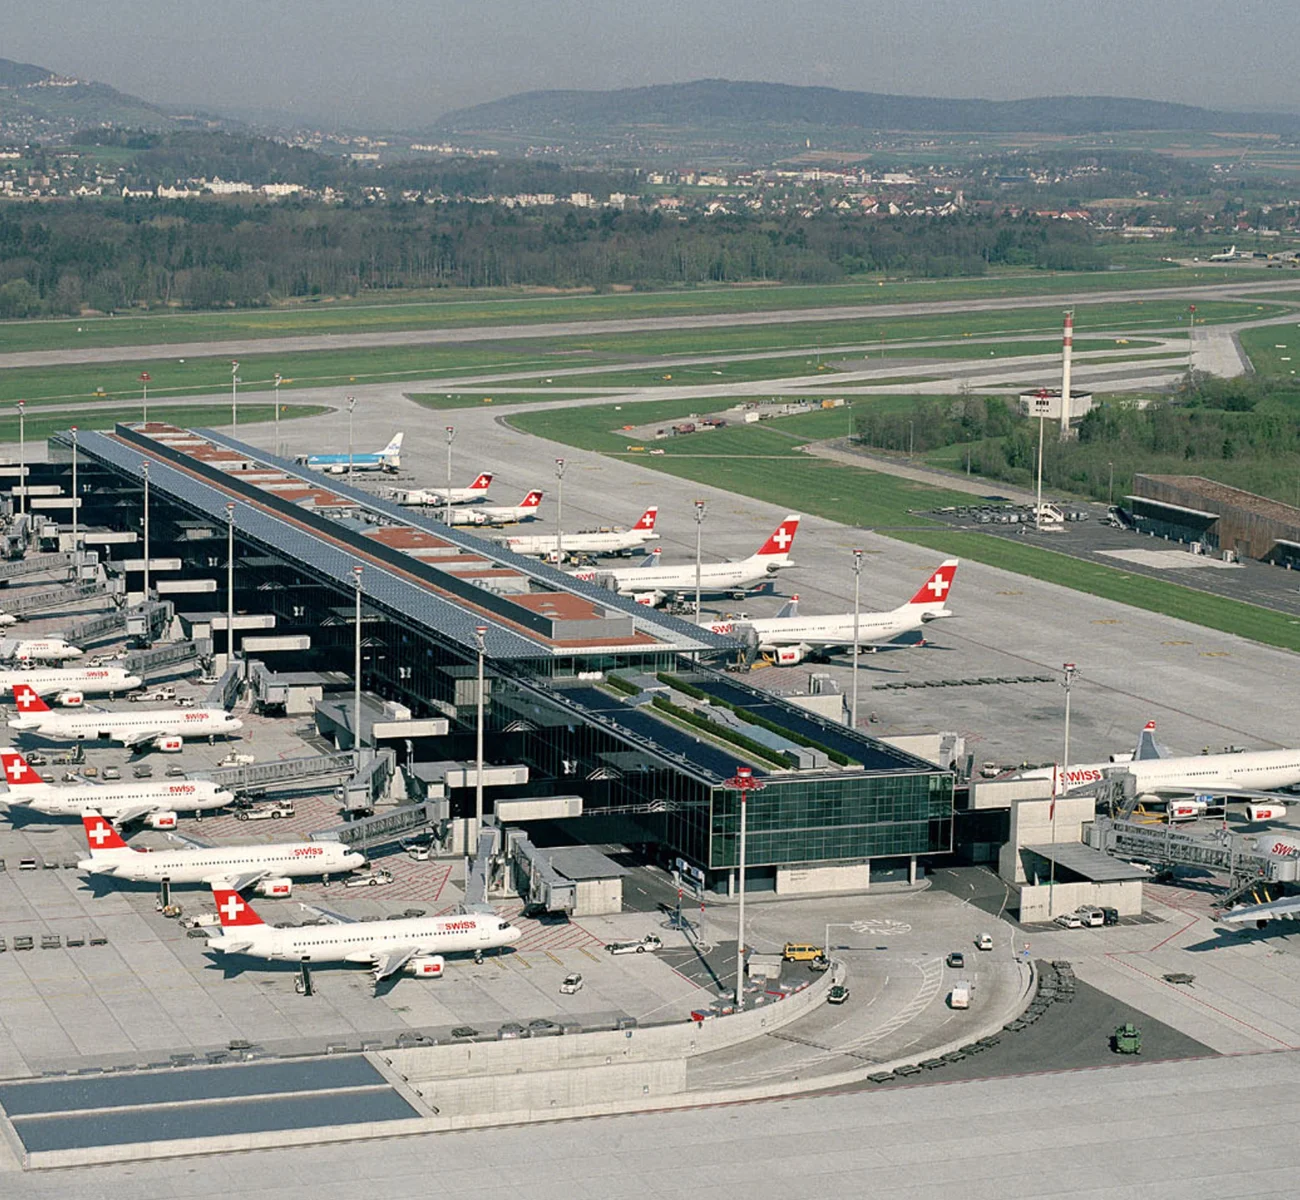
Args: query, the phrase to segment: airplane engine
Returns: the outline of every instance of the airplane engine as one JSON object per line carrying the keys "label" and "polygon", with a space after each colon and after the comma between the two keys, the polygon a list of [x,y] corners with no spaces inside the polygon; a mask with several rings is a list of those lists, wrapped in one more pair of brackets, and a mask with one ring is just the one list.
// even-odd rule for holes
{"label": "airplane engine", "polygon": [[56,701],[59,705],[67,707],[81,707],[84,702],[84,694],[81,692],[66,691],[57,694]]}
{"label": "airplane engine", "polygon": [[[656,590],[633,593],[633,598],[636,603],[650,607],[655,607],[662,602],[665,597],[663,592]],[[616,588],[611,588],[611,590],[616,590]]]}
{"label": "airplane engine", "polygon": [[269,877],[259,881],[254,888],[255,893],[261,896],[273,898],[289,898],[292,894],[292,880],[288,877]]}
{"label": "airplane engine", "polygon": [[183,746],[183,739],[176,735],[165,735],[154,738],[151,744],[155,750],[167,753],[179,753]]}
{"label": "airplane engine", "polygon": [[329,464],[324,469],[325,473],[340,475],[346,473],[347,468],[345,464]]}
{"label": "airplane engine", "polygon": [[1273,820],[1279,820],[1285,817],[1287,811],[1285,806],[1279,803],[1273,803],[1259,802],[1246,805],[1247,820],[1251,822],[1259,822]]}
{"label": "airplane engine", "polygon": [[151,813],[145,819],[146,827],[153,829],[176,829],[178,822],[178,815],[175,811],[164,810]]}
{"label": "airplane engine", "polygon": [[437,978],[443,976],[445,968],[445,959],[440,955],[416,955],[405,966],[404,971],[414,976],[424,978]]}
{"label": "airplane engine", "polygon": [[1205,800],[1195,799],[1169,800],[1168,807],[1168,820],[1171,822],[1179,820],[1193,820],[1204,814],[1209,806]]}
{"label": "airplane engine", "polygon": [[793,646],[777,647],[775,661],[778,666],[790,666],[799,664],[811,653],[811,647],[803,643]]}

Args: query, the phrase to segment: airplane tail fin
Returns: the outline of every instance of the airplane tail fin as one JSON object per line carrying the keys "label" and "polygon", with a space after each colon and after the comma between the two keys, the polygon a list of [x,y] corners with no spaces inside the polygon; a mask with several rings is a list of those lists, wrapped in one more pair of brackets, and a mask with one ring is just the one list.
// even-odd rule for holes
{"label": "airplane tail fin", "polygon": [[1147,761],[1161,758],[1165,756],[1161,749],[1155,742],[1155,730],[1156,726],[1154,721],[1148,721],[1141,732],[1133,757],[1133,761]]}
{"label": "airplane tail fin", "polygon": [[541,490],[530,490],[521,503],[520,507],[526,509],[536,509],[540,504],[544,494]]}
{"label": "airplane tail fin", "polygon": [[795,594],[782,607],[776,615],[776,619],[792,619],[798,616],[799,595]]}
{"label": "airplane tail fin", "polygon": [[637,521],[633,527],[634,529],[649,532],[655,528],[658,510],[657,506],[649,506]]}
{"label": "airplane tail fin", "polygon": [[223,930],[265,925],[263,921],[253,908],[238,892],[225,883],[214,882],[211,884],[216,908]]}
{"label": "airplane tail fin", "polygon": [[15,683],[13,689],[15,706],[20,713],[45,713],[51,711],[49,707],[37,692],[28,685],[23,683]]}
{"label": "airplane tail fin", "polygon": [[952,586],[959,560],[955,559],[947,559],[935,570],[908,603],[908,607],[916,605],[942,609]]}
{"label": "airplane tail fin", "polygon": [[87,812],[82,815],[84,829],[91,856],[106,851],[131,849],[111,824],[98,813]]}
{"label": "airplane tail fin", "polygon": [[493,478],[493,474],[488,472],[483,472],[478,475],[471,484],[468,490],[475,492],[486,493],[489,489]]}
{"label": "airplane tail fin", "polygon": [[652,568],[659,565],[661,553],[661,548],[656,547],[645,554],[642,559],[639,565],[640,569]]}
{"label": "airplane tail fin", "polygon": [[794,540],[801,519],[799,515],[789,513],[753,556],[760,559],[771,565],[784,565],[789,559],[789,552]]}
{"label": "airplane tail fin", "polygon": [[379,452],[381,458],[397,458],[400,454],[402,444],[404,436],[404,432],[397,432],[384,449]]}
{"label": "airplane tail fin", "polygon": [[0,751],[0,761],[3,765],[5,783],[11,788],[36,786],[44,788],[49,787],[34,770],[21,753],[12,749]]}

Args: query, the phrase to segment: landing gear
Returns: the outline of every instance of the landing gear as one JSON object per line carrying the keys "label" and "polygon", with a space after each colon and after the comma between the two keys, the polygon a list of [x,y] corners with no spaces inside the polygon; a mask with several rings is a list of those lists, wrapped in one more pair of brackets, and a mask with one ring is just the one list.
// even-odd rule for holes
{"label": "landing gear", "polygon": [[306,957],[301,960],[299,975],[295,982],[295,991],[300,995],[307,997],[314,995],[314,984],[311,972],[310,962]]}
{"label": "landing gear", "polygon": [[480,950],[476,950],[474,956],[475,965],[482,965],[483,961],[483,952]]}

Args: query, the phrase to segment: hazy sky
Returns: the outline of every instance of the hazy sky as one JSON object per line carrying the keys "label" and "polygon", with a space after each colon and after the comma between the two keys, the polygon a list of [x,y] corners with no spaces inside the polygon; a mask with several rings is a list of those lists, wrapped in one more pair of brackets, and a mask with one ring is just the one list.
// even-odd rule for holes
{"label": "hazy sky", "polygon": [[925,95],[1009,98],[1056,94],[1128,95],[1220,107],[1300,110],[1300,9],[1280,0],[788,0],[480,0],[474,3],[428,0],[7,0],[0,55],[99,80],[157,102],[225,109],[264,107],[373,126],[419,127],[446,110],[527,90],[550,88],[609,88],[717,77]]}

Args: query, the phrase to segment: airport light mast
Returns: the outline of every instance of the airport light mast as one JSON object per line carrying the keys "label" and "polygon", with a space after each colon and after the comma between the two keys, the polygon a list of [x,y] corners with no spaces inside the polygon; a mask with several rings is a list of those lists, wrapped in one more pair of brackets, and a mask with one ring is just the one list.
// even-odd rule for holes
{"label": "airport light mast", "polygon": [[150,466],[149,461],[144,459],[141,466],[143,481],[143,599],[146,604],[149,600],[150,588],[150,478],[149,474]]}
{"label": "airport light mast", "polygon": [[445,431],[447,454],[447,483],[445,513],[445,522],[450,529],[453,523],[452,506],[452,446],[455,435],[455,427],[447,424]]}
{"label": "airport light mast", "polygon": [[352,567],[354,583],[354,670],[353,725],[354,752],[358,772],[362,765],[361,708],[362,596],[362,578],[364,569],[362,565],[358,564]]}
{"label": "airport light mast", "polygon": [[19,515],[25,515],[26,511],[27,474],[25,460],[25,401],[19,400],[16,406],[19,419],[19,480],[20,484],[19,495]]}
{"label": "airport light mast", "polygon": [[725,781],[725,786],[736,790],[739,795],[738,908],[737,975],[735,989],[735,1006],[737,1011],[743,1011],[743,1000],[745,965],[745,888],[747,820],[747,801],[750,792],[761,790],[765,785],[754,776],[752,767],[737,765],[735,776]]}
{"label": "airport light mast", "polygon": [[556,458],[555,462],[557,485],[557,522],[556,561],[557,567],[561,567],[564,561],[563,542],[563,481],[566,464],[565,458]]}
{"label": "airport light mast", "polygon": [[283,377],[277,372],[273,377],[274,416],[275,450],[277,456],[281,455],[279,390]]}
{"label": "airport light mast", "polygon": [[348,418],[348,480],[349,484],[353,483],[354,473],[354,415],[356,403],[355,395],[348,395],[346,399]]}
{"label": "airport light mast", "polygon": [[475,847],[482,830],[483,820],[484,725],[484,679],[485,637],[489,627],[479,624],[475,629],[477,658],[476,721],[475,830]]}
{"label": "airport light mast", "polygon": [[854,594],[853,640],[851,686],[851,726],[855,731],[858,727],[858,712],[859,684],[858,677],[860,653],[860,579],[864,552],[861,548],[853,550]]}
{"label": "airport light mast", "polygon": [[1042,489],[1045,414],[1050,394],[1046,388],[1040,388],[1036,394],[1038,404],[1039,430],[1037,462],[1037,485],[1035,515],[1035,531],[1041,533],[1043,512]]}
{"label": "airport light mast", "polygon": [[232,433],[237,433],[237,390],[240,380],[238,374],[239,363],[238,360],[231,360],[232,400]]}
{"label": "airport light mast", "polygon": [[142,385],[142,424],[148,424],[148,385],[151,380],[151,375],[147,372],[142,372],[138,378]]}
{"label": "airport light mast", "polygon": [[701,608],[702,548],[702,524],[706,515],[707,505],[705,500],[697,499],[694,503],[694,518],[696,523],[695,584],[694,620],[697,626],[700,622]]}

